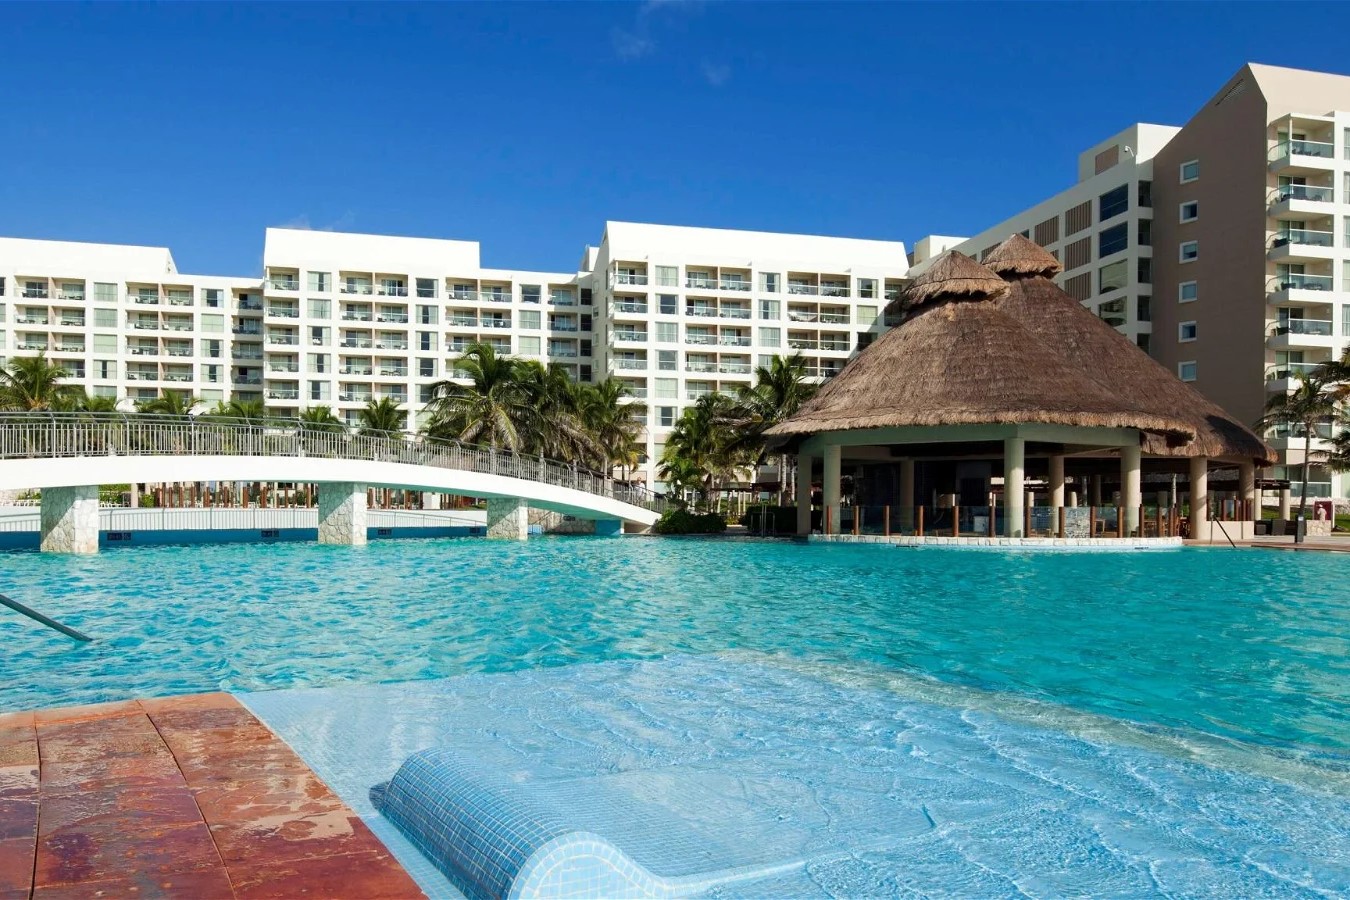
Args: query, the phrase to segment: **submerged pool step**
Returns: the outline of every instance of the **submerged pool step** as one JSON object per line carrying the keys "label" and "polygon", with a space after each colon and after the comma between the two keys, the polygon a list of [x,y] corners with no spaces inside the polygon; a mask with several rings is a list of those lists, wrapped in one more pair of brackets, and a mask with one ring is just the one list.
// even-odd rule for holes
{"label": "submerged pool step", "polygon": [[372,790],[371,800],[384,816],[391,820],[472,900],[548,897],[670,897],[682,892],[679,879],[667,879],[653,874],[603,837],[568,824],[565,818],[523,787],[487,773],[448,749],[431,749],[414,754],[403,763],[391,781]]}

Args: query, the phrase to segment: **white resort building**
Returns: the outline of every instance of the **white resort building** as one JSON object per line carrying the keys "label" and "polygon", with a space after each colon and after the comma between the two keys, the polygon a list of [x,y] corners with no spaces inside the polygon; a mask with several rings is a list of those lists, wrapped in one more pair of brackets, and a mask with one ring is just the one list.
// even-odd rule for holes
{"label": "white resort building", "polygon": [[777,354],[802,353],[814,378],[829,378],[875,334],[880,310],[899,288],[908,270],[905,246],[896,242],[609,222],[598,247],[588,247],[573,272],[531,272],[482,268],[478,242],[268,228],[265,236],[263,277],[214,277],[179,273],[169,249],[0,238],[0,359],[46,351],[90,394],[132,403],[171,391],[189,392],[206,402],[260,399],[275,416],[294,416],[307,407],[325,404],[350,423],[369,400],[391,398],[410,412],[410,426],[419,425],[435,381],[454,377],[454,360],[476,341],[490,344],[503,353],[562,365],[582,383],[618,376],[647,408],[647,451],[638,475],[650,482],[667,434],[684,409],[704,394],[752,384],[754,368]]}

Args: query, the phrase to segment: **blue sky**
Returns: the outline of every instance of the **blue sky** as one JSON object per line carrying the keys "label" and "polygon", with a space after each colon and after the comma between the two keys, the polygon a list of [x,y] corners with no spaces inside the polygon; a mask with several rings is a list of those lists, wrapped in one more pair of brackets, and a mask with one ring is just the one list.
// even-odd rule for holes
{"label": "blue sky", "polygon": [[1276,29],[1269,4],[797,4],[669,0],[651,3],[374,4],[0,4],[0,26],[9,36],[0,91],[0,235],[168,245],[183,272],[251,275],[260,272],[263,227],[277,225],[480,240],[488,266],[569,270],[609,218],[913,241],[927,233],[970,234],[1072,183],[1077,152],[1136,120],[1180,124],[1247,60],[1350,73],[1342,41],[1314,37],[1347,33],[1350,6],[1298,4],[1300,16]]}

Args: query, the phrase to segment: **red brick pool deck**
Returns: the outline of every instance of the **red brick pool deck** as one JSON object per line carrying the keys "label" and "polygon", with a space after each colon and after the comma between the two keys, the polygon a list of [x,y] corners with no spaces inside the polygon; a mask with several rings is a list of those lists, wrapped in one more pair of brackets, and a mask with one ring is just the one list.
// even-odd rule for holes
{"label": "red brick pool deck", "polygon": [[270,898],[421,898],[424,894],[366,825],[276,736],[228,694],[207,694],[0,715],[0,900],[112,897]]}

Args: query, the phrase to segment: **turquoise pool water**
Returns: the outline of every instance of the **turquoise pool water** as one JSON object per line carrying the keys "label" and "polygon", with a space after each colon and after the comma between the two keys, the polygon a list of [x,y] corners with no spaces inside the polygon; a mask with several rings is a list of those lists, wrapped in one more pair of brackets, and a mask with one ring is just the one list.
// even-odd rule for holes
{"label": "turquoise pool water", "polygon": [[1350,760],[1350,558],[1338,555],[1200,549],[1145,554],[1045,554],[692,540],[556,538],[506,545],[473,539],[381,542],[357,549],[291,544],[116,549],[87,558],[21,553],[0,554],[0,591],[90,634],[98,640],[80,646],[0,609],[0,710],[220,689],[248,691],[354,682],[394,682],[575,663],[742,650],[872,666],[1129,721],[1342,762]]}

